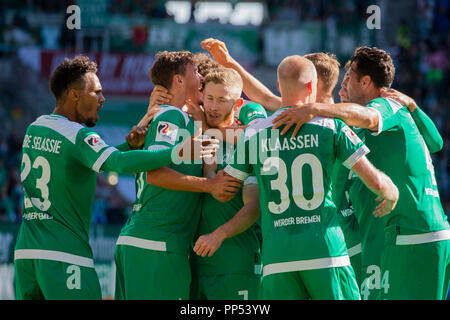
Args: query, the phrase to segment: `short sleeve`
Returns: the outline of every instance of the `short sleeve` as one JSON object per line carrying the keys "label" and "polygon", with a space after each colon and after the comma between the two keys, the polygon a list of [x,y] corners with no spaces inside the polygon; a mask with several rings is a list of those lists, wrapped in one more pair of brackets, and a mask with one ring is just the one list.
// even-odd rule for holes
{"label": "short sleeve", "polygon": [[369,153],[369,149],[367,147],[357,134],[348,126],[340,120],[335,119],[336,125],[336,134],[335,143],[336,157],[346,168],[351,169],[357,161],[368,153]]}
{"label": "short sleeve", "polygon": [[94,132],[88,128],[83,128],[78,132],[76,142],[74,146],[74,155],[84,166],[88,167],[97,172],[101,171],[100,169],[102,165],[108,158],[113,152],[118,150],[114,147],[107,145],[98,133]]}
{"label": "short sleeve", "polygon": [[155,116],[149,127],[149,131],[146,137],[144,148],[150,150],[157,150],[171,148],[185,138],[191,135],[187,128],[189,122],[189,118],[184,112],[177,108],[173,107],[165,107],[158,113]]}
{"label": "short sleeve", "polygon": [[383,132],[394,129],[398,126],[398,117],[396,117],[395,113],[403,107],[397,102],[391,99],[378,98],[369,102],[366,106],[367,107],[377,112],[378,118],[378,130],[372,133],[372,135],[378,135]]}

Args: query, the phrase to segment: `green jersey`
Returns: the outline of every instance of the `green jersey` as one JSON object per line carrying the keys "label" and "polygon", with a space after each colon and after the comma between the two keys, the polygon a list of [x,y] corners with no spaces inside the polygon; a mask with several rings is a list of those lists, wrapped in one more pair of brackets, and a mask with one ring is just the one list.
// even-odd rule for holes
{"label": "green jersey", "polygon": [[[399,199],[395,209],[388,215],[383,218],[383,222],[386,226],[397,228],[398,234],[407,235],[425,233],[450,229],[447,219],[443,211],[436,183],[432,161],[426,144],[408,110],[392,99],[377,98],[368,103],[367,107],[375,109],[379,114],[379,130],[375,133],[365,130],[365,142],[372,152],[367,156],[375,167],[388,175],[399,189]],[[350,195],[362,229],[364,223],[360,220],[367,219],[373,221],[372,212],[376,205],[375,196],[360,180],[356,179],[351,188]]]}
{"label": "green jersey", "polygon": [[[192,268],[194,274],[203,275],[238,274],[254,274],[255,269],[255,265],[260,264],[260,255],[259,257],[260,245],[258,235],[258,226],[255,224],[247,230],[233,237],[224,240],[219,249],[210,257],[203,257],[193,254],[193,264]],[[217,200],[210,194],[205,194],[202,206],[200,223],[197,233],[197,237],[214,231],[215,229],[229,221],[244,205],[242,197],[242,187],[231,200],[226,202],[221,202]],[[218,170],[223,169],[233,156],[234,146],[230,144],[222,143],[221,147],[216,154],[223,155],[223,160],[218,162]]]}
{"label": "green jersey", "polygon": [[249,102],[245,104],[238,110],[236,117],[237,120],[243,125],[247,125],[257,119],[262,119],[267,118],[267,113],[263,106],[260,104],[253,102]]}
{"label": "green jersey", "polygon": [[296,137],[291,138],[289,132],[280,137],[279,130],[272,130],[272,120],[285,109],[280,109],[267,119],[261,120],[247,128],[238,142],[233,161],[225,170],[230,175],[244,181],[250,172],[254,171],[257,178],[260,194],[263,242],[263,276],[273,273],[350,265],[347,250],[337,216],[331,193],[331,179],[333,166],[336,161],[343,163],[347,168],[351,168],[368,150],[360,139],[341,120],[325,118],[316,118],[303,125]]}
{"label": "green jersey", "polygon": [[[127,244],[155,250],[185,253],[189,252],[198,223],[200,215],[201,199],[201,193],[174,191],[147,184],[146,179],[146,172],[140,172],[136,178],[136,200],[133,206],[133,213],[122,230],[117,244]],[[144,148],[151,150],[164,149],[172,147],[194,134],[195,129],[193,120],[184,112],[180,109],[169,105],[162,105],[163,109],[156,114],[150,124],[146,138]],[[202,177],[202,167],[201,163],[190,163],[170,164],[168,167],[186,175]],[[138,243],[132,239],[139,239]],[[144,245],[141,245],[142,240],[144,240]]]}
{"label": "green jersey", "polygon": [[96,173],[100,171],[102,165],[116,149],[107,145],[98,135],[90,129],[59,115],[51,114],[41,116],[27,128],[23,144],[23,153],[21,169],[21,177],[24,193],[24,207],[23,218],[16,244],[16,258],[47,259],[67,262],[86,266],[93,267],[92,252],[88,238],[89,229],[96,185]]}

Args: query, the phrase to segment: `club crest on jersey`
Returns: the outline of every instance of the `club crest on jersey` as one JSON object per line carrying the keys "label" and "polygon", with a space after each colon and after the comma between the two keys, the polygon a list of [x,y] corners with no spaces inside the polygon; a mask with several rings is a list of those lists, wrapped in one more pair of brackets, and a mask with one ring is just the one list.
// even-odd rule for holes
{"label": "club crest on jersey", "polygon": [[169,143],[173,145],[175,144],[178,132],[178,126],[175,125],[171,123],[163,121],[158,122],[157,130],[155,140],[156,141],[160,141]]}
{"label": "club crest on jersey", "polygon": [[98,134],[93,133],[86,137],[84,140],[95,152],[98,152],[103,148],[107,146],[105,142],[102,140]]}
{"label": "club crest on jersey", "polygon": [[361,143],[361,139],[359,138],[357,134],[354,133],[352,129],[347,126],[344,126],[342,130],[350,140],[353,144],[357,145],[357,144]]}

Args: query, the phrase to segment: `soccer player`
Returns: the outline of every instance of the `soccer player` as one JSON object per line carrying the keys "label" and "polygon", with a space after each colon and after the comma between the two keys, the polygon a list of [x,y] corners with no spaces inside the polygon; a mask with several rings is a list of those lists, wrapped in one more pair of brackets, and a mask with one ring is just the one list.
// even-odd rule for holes
{"label": "soccer player", "polygon": [[[223,203],[206,194],[202,206],[202,213],[197,234],[200,235],[193,249],[196,254],[192,258],[193,277],[191,299],[219,299],[224,300],[249,299],[253,300],[257,298],[258,286],[260,279],[260,252],[259,225],[253,224],[259,216],[259,203],[258,190],[255,179],[248,178],[245,183],[243,190],[238,192],[230,201]],[[203,106],[205,110],[206,121],[209,128],[231,127],[236,125],[235,112],[241,108],[243,101],[241,97],[242,87],[242,81],[238,73],[232,69],[218,68],[206,74]],[[234,150],[234,145],[223,141],[222,149],[217,152],[219,158],[213,166],[205,165],[204,170],[206,175],[215,175],[217,170],[225,167],[227,161],[232,157]]]}
{"label": "soccer player", "polygon": [[[202,178],[202,163],[187,163],[183,162],[154,170],[140,172],[136,178],[137,192],[132,215],[122,229],[117,241],[115,260],[117,269],[115,299],[188,299],[191,279],[191,274],[188,256],[192,247],[193,238],[199,222],[202,192],[210,193],[219,198],[236,193],[241,184],[219,172],[213,179]],[[170,148],[196,131],[193,120],[181,109],[187,100],[198,101],[201,78],[196,69],[192,54],[186,51],[170,52],[165,51],[157,54],[156,59],[150,71],[151,79],[154,84],[168,88],[172,97],[169,105],[164,105],[151,121],[143,148],[151,150],[164,150]]]}
{"label": "soccer player", "polygon": [[[355,180],[350,189],[350,198],[357,214],[363,241],[363,256],[379,261],[381,253],[381,267],[375,263],[367,273],[371,273],[367,283],[368,288],[381,289],[379,297],[383,299],[445,299],[449,284],[450,244],[450,227],[442,208],[434,174],[434,170],[429,152],[442,148],[442,140],[431,120],[419,109],[412,99],[406,96],[406,107],[389,98],[399,94],[389,88],[393,80],[395,70],[390,57],[385,51],[376,48],[358,47],[348,63],[348,78],[347,91],[350,104],[329,105],[325,104],[308,105],[288,112],[273,121],[290,122],[287,126],[294,124],[300,125],[310,118],[317,115],[337,117],[344,120],[347,124],[368,128],[364,130],[365,140],[372,152],[367,156],[375,165],[389,175],[399,188],[400,195],[397,207],[383,222],[385,233],[384,239],[377,236],[379,228],[373,224],[374,220],[368,218],[367,213],[373,209],[372,196],[359,180]],[[434,135],[423,134],[435,131]],[[371,246],[370,250],[365,250],[365,246]],[[360,122],[365,118],[365,123]]]}
{"label": "soccer player", "polygon": [[94,268],[94,263],[88,237],[96,182],[96,173],[103,171],[115,171],[121,173],[131,173],[158,168],[171,163],[171,157],[176,155],[172,149],[152,151],[136,150],[130,151],[130,147],[135,148],[140,146],[139,137],[143,133],[133,128],[128,137],[135,134],[134,142],[130,146],[127,142],[115,147],[109,146],[91,129],[99,119],[98,112],[105,101],[99,79],[96,75],[97,65],[87,57],[78,56],[71,60],[66,58],[55,70],[50,79],[50,88],[56,99],[56,105],[53,113],[41,116],[28,126],[23,143],[23,153],[21,169],[21,179],[24,190],[24,213],[14,251],[16,295],[17,299],[102,299],[99,281]]}
{"label": "soccer player", "polygon": [[[256,175],[260,194],[262,215],[263,259],[262,299],[360,299],[359,289],[347,254],[347,250],[331,195],[331,176],[334,162],[339,161],[359,175],[381,202],[371,214],[381,217],[387,214],[395,207],[398,197],[398,190],[387,176],[373,167],[364,155],[369,151],[362,141],[342,122],[336,119],[316,118],[304,125],[295,137],[282,139],[278,134],[279,130],[272,130],[272,120],[282,111],[278,111],[274,115],[247,128],[240,138],[232,163],[225,168],[225,172],[238,179],[245,180],[253,170]],[[311,61],[301,56],[291,56],[284,59],[279,65],[277,87],[281,94],[283,107],[315,101],[317,86],[317,76],[315,68]],[[239,144],[244,145],[244,149],[239,149]]]}

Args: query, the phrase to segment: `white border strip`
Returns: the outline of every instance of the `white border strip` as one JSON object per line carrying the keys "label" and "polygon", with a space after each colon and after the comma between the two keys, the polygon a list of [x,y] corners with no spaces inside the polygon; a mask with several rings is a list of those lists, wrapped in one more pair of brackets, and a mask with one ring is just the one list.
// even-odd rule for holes
{"label": "white border strip", "polygon": [[115,147],[109,147],[99,156],[93,165],[92,168],[94,171],[99,172],[102,165],[113,152],[117,150]]}
{"label": "white border strip", "polygon": [[166,246],[166,242],[160,241],[156,241],[143,239],[129,236],[119,236],[117,240],[116,245],[125,245],[137,247],[144,249],[154,250],[159,251],[167,251]]}
{"label": "white border strip", "polygon": [[383,128],[383,119],[381,114],[380,111],[375,108],[371,107],[368,107],[368,108],[373,110],[377,113],[378,119],[378,126],[377,131],[374,131],[370,133],[374,136],[380,135],[379,134],[382,132]]}
{"label": "white border strip", "polygon": [[347,168],[350,169],[354,166],[357,161],[370,152],[370,150],[366,147],[368,146],[363,145],[351,155],[348,159],[344,161],[343,165]]}
{"label": "white border strip", "polygon": [[443,230],[439,231],[421,234],[407,235],[397,235],[396,241],[396,245],[410,245],[426,243],[439,241],[446,240],[450,240],[450,230]]}
{"label": "white border strip", "polygon": [[263,267],[263,277],[271,274],[288,272],[310,270],[337,267],[349,266],[350,264],[349,255],[337,257],[331,257],[308,260],[304,260],[288,262],[269,264]]}
{"label": "white border strip", "polygon": [[94,263],[93,259],[71,254],[59,251],[48,250],[28,249],[19,249],[14,251],[14,260],[23,259],[39,259],[57,261],[76,265],[85,267],[94,268]]}
{"label": "white border strip", "polygon": [[227,165],[224,169],[224,171],[233,177],[240,180],[245,181],[249,176],[249,174],[239,170],[229,165]]}
{"label": "white border strip", "polygon": [[348,249],[348,253],[349,257],[352,257],[356,255],[361,253],[362,251],[362,247],[361,243],[358,244]]}

